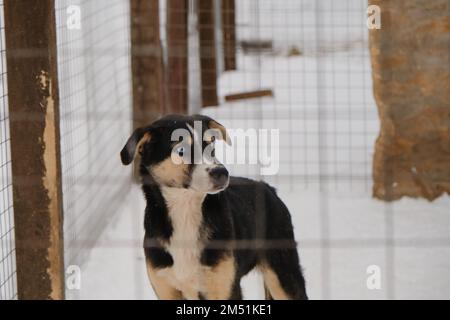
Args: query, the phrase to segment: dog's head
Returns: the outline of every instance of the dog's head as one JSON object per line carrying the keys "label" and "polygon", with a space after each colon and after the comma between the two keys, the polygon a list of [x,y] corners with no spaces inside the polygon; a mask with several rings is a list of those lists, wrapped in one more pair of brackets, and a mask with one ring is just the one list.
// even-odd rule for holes
{"label": "dog's head", "polygon": [[221,124],[206,116],[195,115],[191,116],[172,115],[162,118],[147,127],[136,129],[121,152],[122,163],[129,166],[139,152],[141,160],[140,171],[145,184],[145,177],[151,177],[158,185],[167,187],[191,189],[202,193],[217,193],[225,189],[229,182],[229,174],[226,168],[215,158],[215,142],[222,139],[230,145],[230,139],[225,128]]}

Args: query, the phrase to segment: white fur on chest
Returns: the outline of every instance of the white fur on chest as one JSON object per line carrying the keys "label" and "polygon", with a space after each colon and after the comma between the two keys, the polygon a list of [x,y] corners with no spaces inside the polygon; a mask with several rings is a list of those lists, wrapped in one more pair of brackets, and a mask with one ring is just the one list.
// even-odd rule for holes
{"label": "white fur on chest", "polygon": [[191,290],[193,295],[201,290],[202,270],[203,269],[200,263],[200,256],[203,249],[203,244],[200,238],[200,230],[202,223],[202,205],[205,195],[185,189],[169,188],[162,188],[162,194],[165,199],[173,229],[172,237],[170,238],[170,242],[166,244],[166,249],[172,256],[174,263],[171,269],[160,270],[160,275],[166,276],[171,283],[180,290],[186,293]]}

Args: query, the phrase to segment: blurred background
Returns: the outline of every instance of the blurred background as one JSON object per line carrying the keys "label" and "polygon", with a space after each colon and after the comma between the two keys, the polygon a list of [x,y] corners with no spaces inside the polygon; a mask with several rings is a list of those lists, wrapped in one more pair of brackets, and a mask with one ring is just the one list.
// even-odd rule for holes
{"label": "blurred background", "polygon": [[[0,224],[0,299],[64,298],[69,299],[156,299],[147,277],[142,243],[145,201],[131,169],[120,164],[119,153],[134,128],[146,125],[167,113],[207,114],[231,129],[278,129],[280,134],[279,169],[276,175],[261,176],[261,165],[229,165],[232,174],[264,180],[275,186],[291,212],[309,296],[314,299],[450,299],[450,161],[450,8],[447,0],[418,1],[312,0],[64,0],[48,1],[0,0],[1,55],[0,88],[1,153]],[[243,280],[245,299],[264,299],[262,278],[254,272]],[[40,42],[32,30],[45,34]],[[30,12],[19,20],[25,8]]]}

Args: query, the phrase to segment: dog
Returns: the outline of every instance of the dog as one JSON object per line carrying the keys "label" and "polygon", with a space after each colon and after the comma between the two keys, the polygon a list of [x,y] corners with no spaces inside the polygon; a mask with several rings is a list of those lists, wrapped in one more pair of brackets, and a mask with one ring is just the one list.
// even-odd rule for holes
{"label": "dog", "polygon": [[123,165],[129,165],[140,155],[139,173],[142,180],[142,189],[147,203],[145,211],[144,226],[145,231],[144,246],[148,276],[158,298],[162,300],[190,299],[225,300],[241,300],[242,296],[240,281],[247,273],[256,268],[262,272],[267,299],[292,299],[307,300],[307,295],[289,211],[272,187],[265,183],[237,177],[230,177],[229,172],[215,157],[215,144],[219,139],[231,144],[226,128],[210,117],[199,115],[192,116],[170,115],[162,118],[147,127],[135,130],[120,153]]}

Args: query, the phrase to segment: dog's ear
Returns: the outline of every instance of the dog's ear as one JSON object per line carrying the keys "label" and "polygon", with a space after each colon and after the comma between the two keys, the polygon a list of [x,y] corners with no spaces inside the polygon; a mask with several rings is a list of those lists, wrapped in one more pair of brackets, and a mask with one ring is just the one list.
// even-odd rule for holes
{"label": "dog's ear", "polygon": [[148,128],[137,128],[128,140],[126,144],[122,150],[120,154],[123,165],[128,165],[132,163],[137,153],[141,153],[143,148],[144,144],[151,140],[151,134],[148,130]]}
{"label": "dog's ear", "polygon": [[212,119],[208,121],[208,128],[211,129],[216,129],[220,131],[221,133],[222,138],[230,147],[231,145],[231,139],[226,128],[223,125]]}
{"label": "dog's ear", "polygon": [[204,121],[209,129],[215,129],[220,131],[221,133],[222,140],[224,140],[227,144],[231,146],[231,139],[226,128],[224,126],[213,119],[207,116],[201,115],[198,115],[194,116],[194,119]]}

